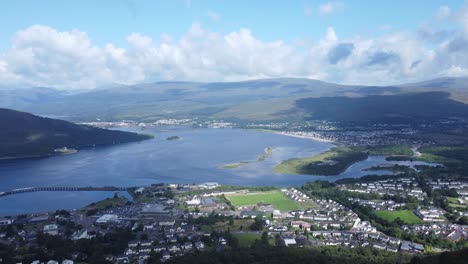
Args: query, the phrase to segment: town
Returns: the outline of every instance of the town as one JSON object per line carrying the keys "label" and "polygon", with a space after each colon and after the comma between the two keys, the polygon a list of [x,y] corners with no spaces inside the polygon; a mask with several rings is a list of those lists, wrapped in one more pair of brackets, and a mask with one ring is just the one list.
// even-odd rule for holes
{"label": "town", "polygon": [[[404,254],[417,254],[425,252],[442,252],[467,242],[468,238],[468,181],[429,180],[426,185],[432,190],[441,190],[448,194],[445,198],[451,212],[447,211],[429,199],[420,182],[414,178],[396,177],[392,179],[348,184],[312,183],[299,187],[284,188],[268,187],[247,188],[221,185],[211,182],[200,184],[155,184],[148,186],[127,188],[129,196],[116,191],[112,198],[91,204],[79,210],[63,210],[0,218],[0,244],[7,245],[18,253],[16,263],[32,263],[63,264],[78,263],[92,259],[93,249],[79,251],[76,247],[91,244],[103,248],[101,257],[110,263],[146,263],[153,258],[163,262],[197,251],[219,251],[229,248],[249,247],[259,243],[275,247],[306,247],[341,246],[352,248],[362,247]],[[393,237],[381,224],[386,222],[400,224],[402,234]],[[51,256],[48,260],[28,259],[26,252],[34,248],[44,252],[43,256]],[[377,218],[364,219],[362,212],[364,207]],[[58,241],[70,241],[75,247],[70,246],[65,248]],[[437,244],[420,238],[436,236]],[[112,242],[111,250],[103,246],[110,238]],[[326,196],[334,191],[336,199]],[[340,199],[340,194],[346,194],[346,199]]]}
{"label": "town", "polygon": [[158,119],[152,122],[143,122],[132,120],[124,120],[116,122],[106,122],[99,120],[92,122],[86,122],[80,124],[103,128],[137,128],[141,130],[166,126],[179,126],[197,128],[233,128],[258,130],[266,132],[271,132],[282,133],[285,135],[294,136],[343,144],[349,146],[359,146],[364,145],[373,146],[405,144],[423,146],[429,146],[435,144],[459,144],[460,140],[441,138],[422,138],[417,135],[426,131],[463,130],[468,124],[468,120],[462,119],[458,119],[456,123],[449,119],[442,119],[434,123],[430,123],[422,121],[413,125],[394,123],[373,124],[358,126],[350,125],[343,123],[333,121],[321,120],[316,120],[296,122],[274,122],[270,123],[256,122],[243,122],[228,120],[221,120],[201,118],[182,118],[178,119]]}

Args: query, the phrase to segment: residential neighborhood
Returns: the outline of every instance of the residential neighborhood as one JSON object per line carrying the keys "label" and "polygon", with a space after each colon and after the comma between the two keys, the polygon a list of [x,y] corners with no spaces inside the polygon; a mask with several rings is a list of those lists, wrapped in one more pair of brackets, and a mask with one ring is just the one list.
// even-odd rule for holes
{"label": "residential neighborhood", "polygon": [[[50,212],[12,217],[0,218],[0,242],[18,246],[22,244],[33,245],[39,243],[42,236],[68,238],[74,241],[91,240],[110,235],[116,230],[128,230],[132,235],[120,254],[107,256],[108,260],[114,263],[133,263],[137,261],[142,262],[157,255],[161,262],[192,252],[235,246],[233,239],[240,241],[246,246],[261,240],[264,235],[271,245],[280,245],[288,247],[316,247],[325,246],[368,247],[391,252],[402,252],[415,254],[427,251],[427,245],[390,236],[381,231],[369,221],[360,218],[356,212],[334,200],[317,197],[300,188],[280,188],[252,189],[237,187],[226,187],[213,182],[201,184],[159,184],[131,188],[129,192],[133,199],[131,200],[117,195],[79,210]],[[444,210],[433,205],[422,206],[425,194],[412,177],[390,180],[380,180],[366,183],[337,185],[337,190],[351,193],[386,196],[393,195],[400,195],[422,204],[412,210],[408,210],[408,203],[395,201],[390,199],[365,199],[354,197],[347,197],[348,203],[372,209],[377,213],[382,212],[409,213],[412,218],[402,220],[413,224],[402,225],[402,232],[418,235],[434,234],[448,241],[456,242],[468,239],[468,226],[451,223],[445,216]],[[437,181],[430,184],[433,189],[454,186],[463,202],[467,197],[465,193],[466,183]],[[61,260],[53,260],[47,263],[73,263],[81,258],[79,254],[73,259]],[[444,248],[431,248],[440,251]]]}

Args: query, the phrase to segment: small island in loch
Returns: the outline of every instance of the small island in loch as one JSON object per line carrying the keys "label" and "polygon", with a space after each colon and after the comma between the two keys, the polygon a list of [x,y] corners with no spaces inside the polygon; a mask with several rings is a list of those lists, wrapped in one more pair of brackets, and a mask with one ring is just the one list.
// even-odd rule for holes
{"label": "small island in loch", "polygon": [[78,150],[76,149],[64,147],[63,148],[59,148],[54,150],[55,153],[60,154],[66,155],[69,154],[73,154],[78,152]]}
{"label": "small island in loch", "polygon": [[171,141],[176,140],[181,140],[182,138],[178,136],[171,136],[166,139],[167,140]]}

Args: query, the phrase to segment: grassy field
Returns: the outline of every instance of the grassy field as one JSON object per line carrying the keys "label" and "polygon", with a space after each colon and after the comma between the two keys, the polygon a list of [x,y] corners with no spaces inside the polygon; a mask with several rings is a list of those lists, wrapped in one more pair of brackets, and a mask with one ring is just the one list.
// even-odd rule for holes
{"label": "grassy field", "polygon": [[462,204],[456,203],[448,203],[448,206],[454,208],[452,209],[462,210],[467,208],[467,206]]}
{"label": "grassy field", "polygon": [[321,154],[305,158],[285,160],[274,168],[274,172],[278,173],[291,174],[327,175],[336,175],[345,171],[349,166],[358,161],[365,160],[368,156],[367,152],[346,147],[336,147]]}
{"label": "grassy field", "polygon": [[301,206],[293,201],[285,195],[276,189],[275,191],[263,192],[247,194],[242,194],[230,195],[226,198],[235,206],[242,206],[255,205],[259,203],[263,203],[270,204],[275,208],[281,211],[285,211],[296,210],[301,209]]}
{"label": "grassy field", "polygon": [[123,205],[129,200],[125,197],[117,196],[119,197],[107,198],[106,199],[93,203],[91,203],[88,207],[88,208],[101,209],[111,208],[117,206]]}
{"label": "grassy field", "polygon": [[300,170],[301,172],[301,168],[309,164],[318,162],[322,162],[329,159],[333,158],[336,154],[334,151],[328,151],[321,154],[310,157],[298,159],[292,159],[284,161],[280,164],[275,167],[274,170],[275,172],[280,173],[293,174],[297,174]]}
{"label": "grassy field", "polygon": [[[232,234],[239,240],[239,245],[242,247],[249,247],[253,245],[257,239],[259,242],[261,239],[261,234],[245,233],[234,233],[236,234]],[[270,245],[274,245],[274,239],[270,238],[269,241],[269,243]]]}
{"label": "grassy field", "polygon": [[82,213],[86,213],[98,210],[106,209],[124,205],[128,202],[128,198],[121,196],[116,196],[118,197],[107,198],[103,200],[96,202],[90,204],[85,207],[78,210]]}
{"label": "grassy field", "polygon": [[377,216],[390,222],[392,222],[396,219],[399,218],[403,221],[408,224],[419,224],[424,222],[416,216],[412,211],[408,210],[387,211],[385,210],[379,210],[374,212]]}
{"label": "grassy field", "polygon": [[233,169],[238,168],[246,164],[247,164],[251,163],[247,161],[240,161],[242,162],[234,163],[225,164],[221,166],[222,168]]}
{"label": "grassy field", "polygon": [[448,202],[449,207],[451,207],[458,210],[462,209],[467,209],[468,206],[466,202],[464,203],[460,203],[458,200],[458,198],[450,197],[446,197],[449,203]]}
{"label": "grassy field", "polygon": [[222,222],[218,222],[216,223],[211,226],[212,230],[214,230],[218,232],[225,232],[229,230],[232,231],[239,231],[248,230],[250,226],[254,223],[254,219],[250,219],[248,218],[246,219],[234,219],[233,223],[231,224],[230,225],[229,221]]}
{"label": "grassy field", "polygon": [[261,236],[260,234],[242,233],[234,234],[234,235],[239,241],[239,245],[242,247],[248,247],[252,245],[255,241],[256,240],[261,240]]}

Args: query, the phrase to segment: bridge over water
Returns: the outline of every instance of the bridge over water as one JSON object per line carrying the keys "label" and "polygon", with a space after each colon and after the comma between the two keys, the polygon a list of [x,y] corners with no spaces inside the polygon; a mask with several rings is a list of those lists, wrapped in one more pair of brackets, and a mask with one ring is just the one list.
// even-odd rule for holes
{"label": "bridge over water", "polygon": [[127,191],[131,188],[127,187],[116,187],[112,186],[96,187],[86,186],[88,187],[33,187],[21,188],[8,191],[0,192],[0,197],[17,194],[31,192],[52,191],[110,191],[114,192],[123,191]]}

